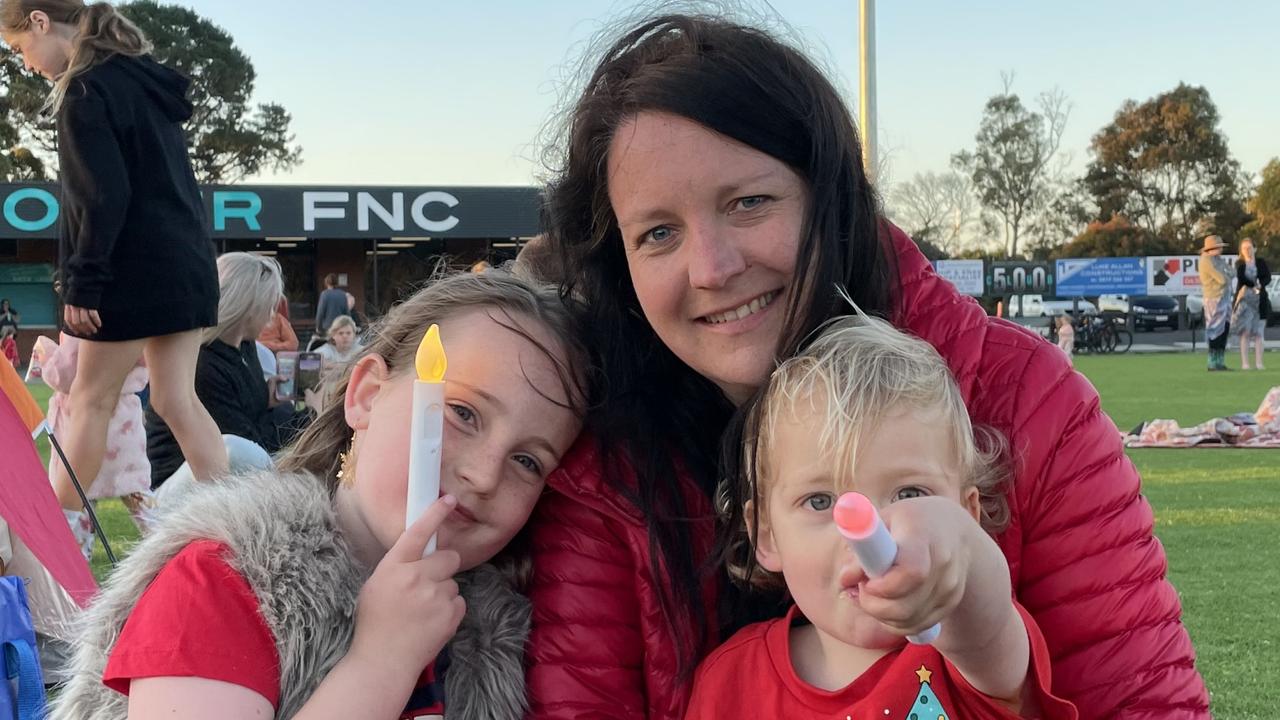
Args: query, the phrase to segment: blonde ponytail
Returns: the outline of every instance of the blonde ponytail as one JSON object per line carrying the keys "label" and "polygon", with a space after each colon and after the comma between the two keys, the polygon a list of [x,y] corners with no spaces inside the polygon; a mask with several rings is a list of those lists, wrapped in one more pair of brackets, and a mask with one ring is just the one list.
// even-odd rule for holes
{"label": "blonde ponytail", "polygon": [[60,109],[72,80],[85,71],[103,62],[113,55],[138,56],[151,52],[152,46],[140,29],[108,2],[97,2],[87,5],[81,0],[3,0],[0,4],[0,26],[7,32],[21,32],[29,30],[31,13],[38,11],[44,12],[52,22],[75,26],[76,30],[66,70],[57,77],[43,109],[54,114]]}

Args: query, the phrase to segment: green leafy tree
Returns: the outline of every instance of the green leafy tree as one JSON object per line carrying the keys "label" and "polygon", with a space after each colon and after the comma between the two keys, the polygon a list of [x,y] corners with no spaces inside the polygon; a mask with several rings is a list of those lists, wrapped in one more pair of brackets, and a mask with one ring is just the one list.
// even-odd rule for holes
{"label": "green leafy tree", "polygon": [[[45,153],[39,143],[39,139],[26,132],[26,116],[22,109],[28,104],[25,98],[33,84],[33,75],[26,73],[20,60],[5,46],[0,46],[0,123],[0,181],[44,180],[48,177],[45,163],[41,158]],[[40,94],[47,92],[47,86],[41,84]]]}
{"label": "green leafy tree", "polygon": [[1090,222],[1085,230],[1069,242],[1055,249],[1051,254],[1051,258],[1110,257],[1128,257],[1152,255],[1179,254],[1190,252],[1190,248],[1157,235],[1142,227],[1134,225],[1121,216],[1113,216],[1110,220]]}
{"label": "green leafy tree", "polygon": [[1280,245],[1280,158],[1273,158],[1262,170],[1261,181],[1246,206],[1253,219],[1242,227],[1239,233],[1240,237],[1252,237],[1261,247],[1269,249]]}
{"label": "green leafy tree", "polygon": [[44,163],[29,148],[22,146],[17,128],[7,119],[0,119],[0,147],[6,148],[0,153],[0,180],[5,182],[43,180],[47,178]]}
{"label": "green leafy tree", "polygon": [[1080,179],[1053,179],[1048,185],[1049,189],[1045,196],[1046,201],[1029,223],[1025,246],[1033,260],[1042,260],[1057,256],[1058,250],[1081,233],[1096,214],[1091,207],[1092,203]]}
{"label": "green leafy tree", "polygon": [[[291,116],[279,103],[251,103],[256,75],[250,59],[235,45],[231,36],[224,30],[186,7],[160,4],[151,0],[141,0],[119,6],[122,13],[139,26],[153,44],[155,58],[187,75],[193,83],[188,95],[194,106],[193,118],[186,124],[189,150],[196,176],[203,183],[231,183],[265,170],[286,171],[300,164],[301,152],[290,130]],[[55,133],[51,121],[39,113],[49,88],[44,80],[21,71],[21,61],[6,50],[3,58],[5,69],[4,78],[18,132],[53,163]]]}
{"label": "green leafy tree", "polygon": [[1038,112],[1028,109],[1012,90],[1012,75],[1005,75],[1004,92],[989,99],[985,107],[972,151],[963,151],[952,156],[953,167],[968,176],[983,206],[988,212],[987,225],[1002,227],[1007,255],[1018,257],[1022,237],[1037,214],[1051,203],[1055,160],[1070,111],[1070,104],[1060,91],[1040,94]]}
{"label": "green leafy tree", "polygon": [[1239,165],[1230,155],[1225,138],[1218,127],[1219,113],[1205,88],[1183,85],[1139,104],[1132,100],[1125,101],[1113,120],[1093,137],[1090,150],[1093,157],[1084,180],[1099,209],[1099,220],[1121,215],[1153,234],[1161,235],[1188,245],[1205,229],[1230,237],[1245,219],[1241,211],[1242,184]]}

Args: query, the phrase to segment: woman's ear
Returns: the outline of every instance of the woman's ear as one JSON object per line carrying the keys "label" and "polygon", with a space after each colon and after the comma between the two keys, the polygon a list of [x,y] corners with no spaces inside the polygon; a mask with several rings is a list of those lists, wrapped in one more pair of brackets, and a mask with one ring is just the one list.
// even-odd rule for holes
{"label": "woman's ear", "polygon": [[773,536],[767,512],[761,513],[757,519],[754,515],[758,506],[754,501],[748,501],[744,506],[744,517],[757,562],[763,569],[775,573],[782,573],[782,563]]}
{"label": "woman's ear", "polygon": [[349,427],[356,431],[365,430],[369,424],[375,400],[389,380],[390,374],[385,360],[379,354],[371,353],[361,357],[353,364],[344,399],[344,416]]}
{"label": "woman's ear", "polygon": [[48,32],[52,24],[48,15],[43,11],[39,10],[35,10],[28,15],[30,28],[34,31],[44,34]]}

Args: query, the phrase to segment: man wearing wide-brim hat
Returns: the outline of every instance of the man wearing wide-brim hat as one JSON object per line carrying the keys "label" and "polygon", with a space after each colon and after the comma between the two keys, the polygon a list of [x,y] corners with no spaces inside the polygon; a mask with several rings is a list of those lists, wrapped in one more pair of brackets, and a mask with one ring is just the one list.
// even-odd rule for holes
{"label": "man wearing wide-brim hat", "polygon": [[1228,291],[1231,275],[1231,269],[1222,255],[1225,244],[1217,235],[1210,235],[1204,239],[1199,261],[1199,275],[1203,295],[1205,334],[1208,346],[1208,371],[1223,371],[1228,370],[1225,364],[1225,354],[1231,310],[1231,297]]}

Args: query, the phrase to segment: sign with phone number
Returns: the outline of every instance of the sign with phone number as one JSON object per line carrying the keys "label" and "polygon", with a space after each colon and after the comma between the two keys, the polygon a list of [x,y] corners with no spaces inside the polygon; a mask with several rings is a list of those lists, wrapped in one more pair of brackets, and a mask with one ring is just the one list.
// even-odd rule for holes
{"label": "sign with phone number", "polygon": [[1056,262],[1058,286],[1057,294],[1063,297],[1086,296],[1096,296],[1104,294],[1143,295],[1147,288],[1146,266],[1143,257],[1119,257],[1115,258],[1084,258],[1062,259]]}

